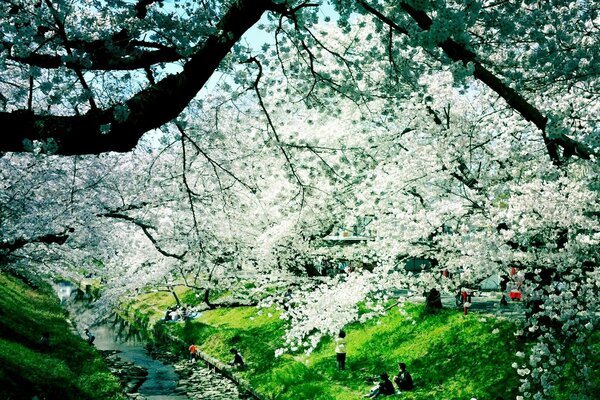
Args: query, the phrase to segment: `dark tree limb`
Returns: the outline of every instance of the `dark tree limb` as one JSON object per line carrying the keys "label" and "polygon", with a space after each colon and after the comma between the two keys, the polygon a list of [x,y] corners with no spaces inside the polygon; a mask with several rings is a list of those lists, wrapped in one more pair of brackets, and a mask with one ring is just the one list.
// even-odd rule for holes
{"label": "dark tree limb", "polygon": [[[471,62],[474,67],[474,77],[479,80],[495,92],[501,97],[526,120],[533,123],[541,132],[549,157],[555,165],[561,165],[562,161],[558,151],[558,146],[562,147],[565,156],[575,155],[584,159],[589,159],[592,155],[596,157],[600,156],[597,152],[583,144],[572,139],[563,133],[551,138],[547,136],[546,129],[548,118],[543,113],[527,100],[481,64],[477,59],[476,54],[469,50],[464,46],[449,38],[438,45],[451,60],[461,62],[466,65]],[[404,2],[400,2],[401,7],[417,24],[423,30],[429,30],[432,24],[432,20],[424,11],[418,10]],[[367,11],[398,32],[409,36],[409,32],[369,4],[364,0],[358,0],[359,4]]]}
{"label": "dark tree limb", "polygon": [[[141,91],[123,103],[103,110],[90,110],[86,114],[69,116],[39,115],[26,110],[19,110],[12,112],[0,112],[0,126],[16,127],[11,133],[0,136],[0,151],[26,152],[24,141],[53,141],[56,145],[55,153],[60,155],[97,154],[110,151],[125,152],[133,149],[143,134],[172,120],[182,112],[214,72],[233,46],[247,30],[257,22],[265,11],[272,10],[280,12],[286,8],[282,5],[277,5],[268,0],[237,0],[219,22],[214,33],[198,46],[196,51],[183,66],[183,71],[177,74],[170,75],[153,85]],[[125,116],[120,118],[114,114]]]}
{"label": "dark tree limb", "polygon": [[[106,42],[101,41],[97,44],[89,43],[86,47],[90,49],[85,51],[85,61],[69,59],[59,56],[47,54],[32,53],[26,56],[9,55],[13,45],[9,42],[3,42],[0,46],[5,48],[9,53],[7,59],[17,62],[46,69],[56,69],[61,67],[65,67],[70,69],[89,70],[100,70],[109,71],[142,69],[158,63],[174,62],[180,60],[182,57],[175,49],[150,43],[132,41],[128,50],[122,54],[111,53]],[[157,50],[140,50],[136,46],[149,47],[157,47]]]}
{"label": "dark tree limb", "polygon": [[37,243],[50,244],[56,244],[60,245],[64,244],[69,237],[69,233],[75,232],[73,228],[66,228],[64,232],[56,234],[48,234],[29,239],[21,238],[8,242],[0,242],[0,251],[8,253],[11,253],[29,244]]}

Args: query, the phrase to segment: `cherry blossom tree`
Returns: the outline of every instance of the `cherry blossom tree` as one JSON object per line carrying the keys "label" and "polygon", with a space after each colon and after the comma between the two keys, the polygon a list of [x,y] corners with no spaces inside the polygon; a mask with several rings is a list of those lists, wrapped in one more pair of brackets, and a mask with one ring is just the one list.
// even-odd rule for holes
{"label": "cherry blossom tree", "polygon": [[[0,253],[11,268],[35,268],[38,273],[81,276],[93,271],[107,280],[106,292],[113,298],[153,283],[170,287],[182,280],[190,287],[212,289],[243,270],[260,284],[294,278],[306,286],[282,315],[292,322],[286,338],[290,349],[313,349],[321,338],[358,319],[357,304],[372,301],[372,317],[382,311],[389,292],[396,288],[453,290],[518,265],[527,307],[524,335],[536,340],[534,348],[517,365],[524,398],[549,398],[569,345],[583,341],[597,327],[599,170],[598,6],[594,1],[390,1],[344,0],[325,2],[250,0],[224,1],[120,1],[10,0],[0,4],[0,123],[5,128],[1,138]],[[376,238],[352,250],[317,246],[335,224],[372,214]],[[350,251],[376,269],[319,280],[299,278],[316,259]],[[455,278],[441,280],[436,270],[415,276],[404,273],[401,263],[410,256],[434,259]],[[250,43],[249,29],[270,36],[266,43]],[[324,297],[335,303],[324,308]],[[586,354],[576,354],[584,366]]]}

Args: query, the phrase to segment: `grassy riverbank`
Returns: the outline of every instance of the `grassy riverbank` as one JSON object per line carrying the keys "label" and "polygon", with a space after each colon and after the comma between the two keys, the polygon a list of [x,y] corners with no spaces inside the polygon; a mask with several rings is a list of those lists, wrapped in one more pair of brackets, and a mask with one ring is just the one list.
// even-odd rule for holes
{"label": "grassy riverbank", "polygon": [[[399,360],[407,363],[415,381],[415,391],[401,395],[403,399],[417,400],[426,399],[492,399],[500,395],[507,399],[514,398],[519,380],[511,366],[517,346],[513,325],[508,321],[472,314],[465,317],[455,310],[443,310],[436,314],[426,314],[421,305],[407,305],[405,316],[394,307],[387,315],[363,324],[354,324],[348,327],[348,358],[346,371],[338,371],[335,366],[334,346],[331,340],[324,341],[312,355],[288,354],[275,358],[275,350],[283,345],[284,322],[274,313],[270,317],[268,312],[258,313],[258,309],[247,307],[206,311],[196,320],[176,323],[158,323],[157,330],[182,338],[185,343],[197,342],[205,353],[227,362],[231,357],[228,351],[231,347],[239,348],[249,366],[239,373],[260,393],[274,399],[330,399],[343,400],[358,399],[368,392],[370,385],[364,380],[383,371],[394,374]],[[152,323],[162,316],[159,311],[170,300],[166,294],[149,294],[128,309],[140,319]],[[183,346],[179,345],[178,351],[185,353]]]}
{"label": "grassy riverbank", "polygon": [[[11,276],[0,274],[0,399],[28,399],[35,395],[44,395],[48,399],[120,399],[120,388],[117,380],[109,372],[97,352],[82,339],[72,334],[65,318],[65,313],[52,289],[41,282],[36,282],[37,289]],[[45,347],[39,344],[39,340],[44,332],[49,332],[49,346]]]}
{"label": "grassy riverbank", "polygon": [[[172,323],[159,322],[167,306],[174,305],[173,297],[166,292],[145,293],[124,305],[129,319],[141,323],[154,334],[156,339],[175,337],[180,341],[162,340],[171,346],[171,350],[185,357],[189,343],[194,342],[207,354],[224,362],[231,360],[230,347],[237,347],[249,363],[246,369],[235,372],[266,398],[279,400],[292,399],[346,400],[363,398],[371,386],[365,379],[385,371],[392,376],[399,361],[406,362],[415,381],[415,390],[401,395],[404,400],[433,400],[496,399],[498,395],[508,400],[515,398],[520,380],[511,364],[517,360],[515,353],[521,349],[527,354],[527,344],[518,343],[514,334],[516,327],[511,321],[487,315],[472,313],[465,317],[459,310],[445,309],[435,314],[427,314],[422,305],[409,304],[403,314],[395,307],[386,315],[363,324],[353,324],[347,327],[348,351],[347,371],[337,371],[335,364],[334,345],[331,339],[323,341],[310,357],[299,353],[275,357],[275,350],[283,346],[284,323],[274,311],[270,317],[267,311],[260,313],[256,308],[244,307],[206,311],[198,318],[191,321]],[[562,377],[552,396],[553,400],[567,400],[583,383],[576,373],[581,367],[567,351]],[[590,346],[591,353],[600,354],[600,335],[597,331],[581,346]],[[593,374],[584,382],[590,389],[589,393],[600,392],[600,375]],[[592,371],[600,370],[600,355],[587,362]],[[189,292],[182,291],[177,294],[189,304],[193,304],[195,297]]]}

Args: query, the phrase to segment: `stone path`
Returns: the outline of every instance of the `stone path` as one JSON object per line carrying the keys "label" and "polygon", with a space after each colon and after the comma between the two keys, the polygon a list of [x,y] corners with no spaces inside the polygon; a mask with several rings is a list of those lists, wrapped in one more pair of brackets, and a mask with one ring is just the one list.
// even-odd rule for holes
{"label": "stone path", "polygon": [[192,364],[187,361],[180,361],[174,365],[176,371],[180,376],[180,380],[175,393],[184,394],[190,399],[199,400],[222,400],[249,399],[246,395],[240,393],[239,389],[233,382],[222,375],[205,366],[203,362],[199,361],[198,363]]}
{"label": "stone path", "polygon": [[[469,309],[469,313],[473,312],[478,313],[492,314],[496,316],[514,318],[519,319],[524,318],[524,314],[523,303],[516,301],[512,301],[508,298],[508,304],[503,307],[500,303],[501,294],[498,292],[483,292],[476,296],[472,296],[472,304]],[[455,297],[451,295],[442,295],[441,297],[443,308],[455,309],[459,312],[463,313],[463,307],[456,307]],[[395,294],[399,297],[405,297],[407,301],[419,303],[425,303],[425,297],[413,295],[404,291],[399,291]]]}

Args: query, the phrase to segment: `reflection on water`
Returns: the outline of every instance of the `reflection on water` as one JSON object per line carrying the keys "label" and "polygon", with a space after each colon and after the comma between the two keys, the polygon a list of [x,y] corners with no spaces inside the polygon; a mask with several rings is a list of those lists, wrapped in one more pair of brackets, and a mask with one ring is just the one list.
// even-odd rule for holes
{"label": "reflection on water", "polygon": [[95,344],[98,349],[103,350],[117,350],[121,352],[119,355],[123,360],[132,362],[148,370],[148,375],[146,379],[137,391],[143,395],[171,395],[177,386],[178,378],[171,365],[166,365],[159,361],[152,358],[145,349],[145,339],[141,333],[127,324],[120,318],[113,316],[108,320],[93,327],[93,331],[96,338]]}
{"label": "reflection on water", "polygon": [[[120,352],[119,357],[142,367],[148,371],[148,376],[137,392],[148,398],[156,400],[163,399],[185,399],[186,397],[172,395],[178,383],[178,377],[171,365],[166,365],[159,361],[152,358],[145,348],[146,339],[141,332],[133,327],[114,313],[102,322],[89,327],[95,337],[94,346],[100,350],[116,350]],[[62,303],[69,306],[73,319],[78,319],[78,314],[86,312],[87,300],[82,296],[77,296],[81,292],[77,286],[67,281],[60,281],[55,283],[55,288]]]}

